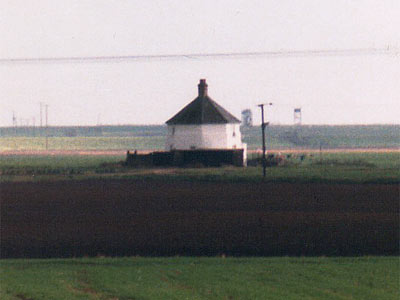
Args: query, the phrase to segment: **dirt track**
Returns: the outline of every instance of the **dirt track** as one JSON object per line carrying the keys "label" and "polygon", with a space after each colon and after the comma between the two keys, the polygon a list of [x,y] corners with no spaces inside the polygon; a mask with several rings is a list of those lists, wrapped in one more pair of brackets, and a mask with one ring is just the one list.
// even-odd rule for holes
{"label": "dirt track", "polygon": [[111,180],[88,180],[80,181],[29,183],[1,183],[1,257],[65,257],[91,255],[214,255],[225,253],[229,255],[365,255],[369,254],[386,255],[399,253],[399,187],[395,185],[369,184],[365,185],[357,184],[221,183],[206,183]]}

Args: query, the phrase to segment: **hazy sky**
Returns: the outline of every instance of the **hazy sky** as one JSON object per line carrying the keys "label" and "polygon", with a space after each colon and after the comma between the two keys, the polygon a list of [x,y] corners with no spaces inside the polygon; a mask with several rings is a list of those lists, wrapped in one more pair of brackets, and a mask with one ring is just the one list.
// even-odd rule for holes
{"label": "hazy sky", "polygon": [[[273,123],[293,124],[293,107],[302,107],[304,124],[347,124],[400,123],[400,54],[328,57],[301,57],[222,59],[195,59],[106,62],[73,62],[20,63],[0,62],[0,126],[11,126],[13,110],[18,121],[39,123],[39,102],[49,103],[49,125],[139,124],[162,124],[197,96],[197,85],[200,78],[206,78],[209,86],[209,95],[239,118],[242,109],[252,108],[255,121],[259,123],[259,111],[255,104],[262,102],[272,102],[276,105],[268,109],[268,117]],[[106,0],[1,0],[0,19],[0,59],[51,57],[172,54],[270,51],[281,50],[379,48],[400,49],[400,0],[304,0],[218,1],[166,0],[162,1]]]}

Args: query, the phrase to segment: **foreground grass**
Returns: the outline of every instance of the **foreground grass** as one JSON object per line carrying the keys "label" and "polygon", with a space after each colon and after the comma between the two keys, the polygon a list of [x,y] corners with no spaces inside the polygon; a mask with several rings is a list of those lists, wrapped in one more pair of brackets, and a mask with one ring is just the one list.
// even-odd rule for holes
{"label": "foreground grass", "polygon": [[324,257],[310,258],[155,258],[133,258],[95,258],[32,260],[0,260],[1,272],[1,283],[0,298],[5,300],[12,299],[399,299],[399,261],[397,257],[328,258]]}

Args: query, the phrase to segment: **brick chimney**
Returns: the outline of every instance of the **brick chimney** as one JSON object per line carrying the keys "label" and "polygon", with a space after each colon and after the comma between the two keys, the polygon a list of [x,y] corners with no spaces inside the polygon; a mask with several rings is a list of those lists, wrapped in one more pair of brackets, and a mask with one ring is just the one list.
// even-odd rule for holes
{"label": "brick chimney", "polygon": [[198,85],[199,97],[203,97],[207,96],[208,85],[206,83],[206,79],[200,79],[200,83]]}

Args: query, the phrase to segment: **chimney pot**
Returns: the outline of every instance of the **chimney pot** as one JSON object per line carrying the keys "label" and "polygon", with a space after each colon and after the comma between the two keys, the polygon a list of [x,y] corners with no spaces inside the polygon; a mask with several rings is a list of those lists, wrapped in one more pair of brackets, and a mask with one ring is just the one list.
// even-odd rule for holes
{"label": "chimney pot", "polygon": [[198,86],[199,97],[203,97],[207,96],[208,88],[208,86],[206,82],[206,79],[200,79],[200,82]]}

